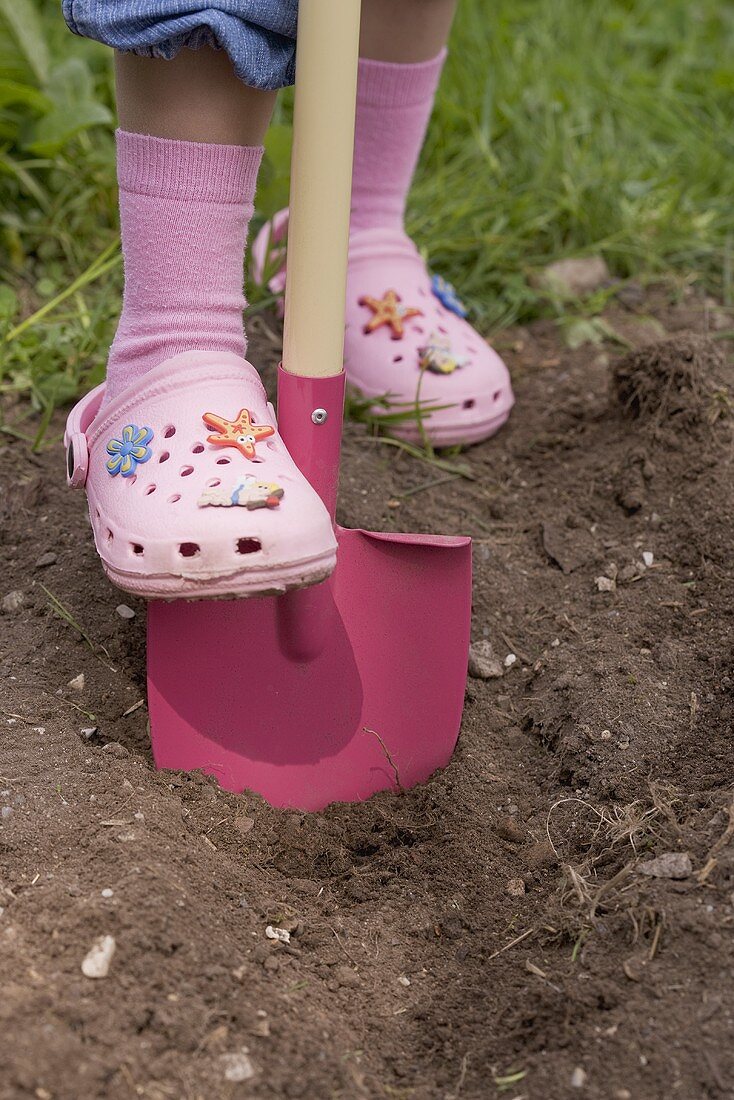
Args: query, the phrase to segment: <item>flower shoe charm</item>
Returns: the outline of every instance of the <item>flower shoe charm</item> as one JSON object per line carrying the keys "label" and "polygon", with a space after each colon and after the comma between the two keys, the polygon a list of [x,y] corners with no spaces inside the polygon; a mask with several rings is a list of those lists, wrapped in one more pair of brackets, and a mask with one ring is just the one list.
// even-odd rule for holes
{"label": "flower shoe charm", "polygon": [[207,441],[213,445],[235,447],[246,458],[250,460],[256,460],[256,443],[275,434],[275,430],[271,425],[257,424],[252,423],[251,413],[246,409],[241,409],[235,421],[230,421],[212,413],[203,414],[204,423],[216,433],[208,437]]}
{"label": "flower shoe charm", "polygon": [[363,330],[365,334],[370,334],[385,324],[391,328],[391,338],[395,340],[402,339],[404,332],[404,321],[412,317],[423,316],[422,311],[413,307],[405,307],[400,305],[400,297],[395,290],[388,289],[381,300],[370,296],[359,297],[358,304],[372,310],[372,317],[364,326]]}
{"label": "flower shoe charm", "polygon": [[114,438],[108,441],[106,448],[107,453],[111,456],[106,463],[107,472],[112,476],[121,474],[123,478],[128,478],[134,475],[137,465],[148,461],[151,457],[152,452],[148,446],[153,437],[153,432],[150,428],[144,427],[139,428],[136,424],[128,424],[122,428],[120,439]]}
{"label": "flower shoe charm", "polygon": [[434,331],[429,338],[428,344],[418,348],[419,360],[419,366],[421,370],[427,370],[433,373],[447,375],[466,365],[465,361],[458,360],[452,353],[450,342],[447,337],[440,337]]}
{"label": "flower shoe charm", "polygon": [[198,506],[203,507],[208,505],[225,507],[242,506],[249,510],[264,508],[272,509],[278,507],[284,495],[284,489],[276,483],[256,480],[252,475],[248,475],[238,481],[232,490],[225,489],[220,486],[208,487],[198,500]]}
{"label": "flower shoe charm", "polygon": [[466,318],[468,314],[468,310],[459,297],[453,285],[438,274],[433,274],[431,281],[431,289],[436,298],[440,301],[445,308],[462,318]]}

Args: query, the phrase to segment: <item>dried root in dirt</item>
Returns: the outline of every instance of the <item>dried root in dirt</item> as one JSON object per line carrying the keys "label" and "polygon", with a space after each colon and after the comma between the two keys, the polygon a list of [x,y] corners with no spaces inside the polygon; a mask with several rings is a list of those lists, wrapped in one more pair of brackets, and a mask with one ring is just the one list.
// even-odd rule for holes
{"label": "dried root in dirt", "polygon": [[[556,897],[549,907],[548,918],[556,928],[580,942],[588,936],[602,914],[625,912],[634,913],[638,907],[638,892],[633,874],[641,853],[658,844],[673,846],[680,837],[680,828],[675,814],[679,799],[673,789],[650,783],[648,798],[625,805],[604,805],[597,807],[582,798],[567,798],[556,801],[549,810],[546,822],[546,832],[550,846],[559,860],[562,875]],[[564,836],[563,851],[557,848],[558,835]]]}

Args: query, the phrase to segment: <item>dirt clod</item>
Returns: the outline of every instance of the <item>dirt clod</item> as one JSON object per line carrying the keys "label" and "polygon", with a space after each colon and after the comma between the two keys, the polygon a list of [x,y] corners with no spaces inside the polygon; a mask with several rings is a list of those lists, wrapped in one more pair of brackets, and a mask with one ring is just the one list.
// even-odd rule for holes
{"label": "dirt clod", "polygon": [[612,374],[614,394],[618,403],[626,414],[647,424],[692,427],[715,418],[717,411],[728,411],[729,405],[714,402],[717,391],[725,393],[723,381],[725,362],[722,351],[714,341],[706,337],[687,334],[651,344],[628,355],[619,362]]}

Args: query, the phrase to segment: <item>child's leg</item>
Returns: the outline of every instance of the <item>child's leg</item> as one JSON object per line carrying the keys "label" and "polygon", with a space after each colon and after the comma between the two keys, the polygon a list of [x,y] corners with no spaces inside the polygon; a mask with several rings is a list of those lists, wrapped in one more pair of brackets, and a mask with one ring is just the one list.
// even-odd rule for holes
{"label": "child's leg", "polygon": [[416,63],[434,58],[446,45],[458,0],[370,0],[363,0],[361,21],[360,52],[362,57],[393,63]]}
{"label": "child's leg", "polygon": [[[393,425],[393,431],[413,440],[428,437],[436,445],[466,444],[489,437],[504,423],[514,402],[508,372],[502,360],[465,319],[466,311],[451,286],[426,271],[424,261],[403,230],[406,200],[424,138],[445,56],[445,46],[457,2],[453,0],[364,0],[357,96],[345,363],[350,382],[367,397],[389,396],[397,410],[410,414],[420,400],[422,425],[409,420]],[[446,194],[445,218],[450,225],[452,197]]]}
{"label": "child's leg", "polygon": [[108,360],[106,402],[163,360],[188,349],[229,352],[244,356],[246,347],[243,325],[243,259],[264,137],[276,93],[247,87],[236,77],[227,54],[205,46],[198,50],[182,50],[172,61],[118,53],[116,66],[119,117],[122,129],[117,132],[121,227],[125,270],[125,287],[122,314]]}
{"label": "child's leg", "polygon": [[280,437],[257,370],[244,359],[243,260],[263,140],[273,103],[272,89],[288,84],[294,64],[295,0],[238,0],[236,15],[208,7],[199,11],[185,0],[148,5],[140,0],[65,0],[65,12],[73,29],[117,48],[118,101],[122,128],[118,133],[118,164],[125,287],[121,319],[109,359],[106,389],[86,396],[69,415],[66,432],[68,477],[73,486],[85,486],[96,544],[109,578],[128,591],[154,598],[264,595],[316,583],[333,571],[337,544],[327,508],[294,464]]}
{"label": "child's leg", "polygon": [[248,86],[236,76],[229,56],[225,51],[204,47],[194,50],[186,48],[169,61],[118,52],[115,57],[117,107],[120,126],[124,130],[166,138],[213,144],[261,146],[270,121],[277,93]]}
{"label": "child's leg", "polygon": [[352,196],[352,228],[402,228],[406,199],[423,142],[445,56],[445,48],[457,0],[365,0],[362,17],[355,142],[354,176]]}

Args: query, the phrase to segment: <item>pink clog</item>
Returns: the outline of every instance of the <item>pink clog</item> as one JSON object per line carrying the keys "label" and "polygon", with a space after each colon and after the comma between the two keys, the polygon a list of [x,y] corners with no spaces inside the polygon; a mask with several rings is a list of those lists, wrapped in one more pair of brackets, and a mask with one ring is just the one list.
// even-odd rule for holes
{"label": "pink clog", "polygon": [[278,434],[275,417],[255,369],[236,355],[194,351],[166,360],[100,411],[105,386],[94,389],[69,414],[65,437],[69,485],[86,488],[95,543],[109,578],[124,590],[149,598],[200,598],[259,596],[312,585],[330,575],[336,563],[336,541],[327,509],[295,465]]}
{"label": "pink clog", "polygon": [[[402,231],[369,229],[351,233],[346,307],[345,368],[348,380],[367,399],[375,399],[375,412],[408,413],[408,418],[389,425],[392,434],[415,442],[427,437],[435,447],[474,443],[492,436],[507,420],[514,401],[509,374],[503,361],[466,320],[466,311],[452,286],[438,276],[431,276],[414,244]],[[252,250],[252,275],[257,282],[265,282],[276,296],[283,292],[287,211],[282,211],[259,233]]]}

